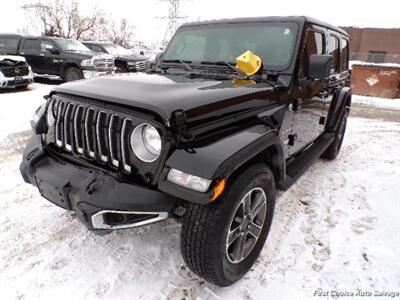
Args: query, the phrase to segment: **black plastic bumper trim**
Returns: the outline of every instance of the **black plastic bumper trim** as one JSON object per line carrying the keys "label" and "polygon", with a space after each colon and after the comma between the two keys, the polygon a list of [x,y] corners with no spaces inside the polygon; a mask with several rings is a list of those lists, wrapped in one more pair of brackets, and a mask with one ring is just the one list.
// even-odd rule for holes
{"label": "black plastic bumper trim", "polygon": [[165,193],[135,185],[119,181],[105,172],[100,170],[85,167],[68,163],[50,155],[42,145],[41,135],[34,135],[29,142],[25,149],[22,162],[20,166],[20,170],[25,182],[32,184],[37,187],[42,196],[51,202],[67,210],[74,210],[82,221],[90,228],[92,228],[91,219],[92,215],[102,210],[134,211],[147,212],[165,212],[170,213],[173,209],[177,200],[176,198]]}

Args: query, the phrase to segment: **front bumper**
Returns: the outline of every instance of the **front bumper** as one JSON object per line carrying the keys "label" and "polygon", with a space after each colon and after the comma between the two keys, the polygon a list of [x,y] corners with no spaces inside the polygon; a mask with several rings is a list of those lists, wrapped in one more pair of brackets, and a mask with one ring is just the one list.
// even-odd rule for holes
{"label": "front bumper", "polygon": [[113,71],[99,71],[87,70],[83,70],[83,74],[85,79],[89,79],[98,77],[115,73],[113,69]]}
{"label": "front bumper", "polygon": [[16,77],[4,77],[1,73],[0,78],[0,88],[13,88],[21,86],[26,86],[32,83],[33,83],[33,75],[24,76]]}
{"label": "front bumper", "polygon": [[122,182],[103,171],[84,167],[65,162],[53,156],[43,147],[40,135],[34,135],[26,146],[20,168],[21,173],[25,181],[37,187],[41,195],[51,202],[67,210],[75,211],[80,220],[90,229],[114,229],[140,226],[159,221],[168,217],[175,206],[176,198],[161,192]]}

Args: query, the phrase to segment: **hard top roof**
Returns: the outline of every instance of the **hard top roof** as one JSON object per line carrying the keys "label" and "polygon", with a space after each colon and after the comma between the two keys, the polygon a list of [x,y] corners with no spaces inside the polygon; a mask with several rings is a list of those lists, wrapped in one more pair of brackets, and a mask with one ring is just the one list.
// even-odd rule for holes
{"label": "hard top roof", "polygon": [[195,22],[191,22],[183,24],[182,27],[199,26],[203,25],[220,24],[232,24],[245,23],[268,22],[294,22],[302,24],[306,23],[310,23],[331,29],[340,33],[348,37],[348,33],[342,29],[336,26],[330,24],[311,17],[303,16],[271,16],[269,17],[261,17],[241,18],[225,19],[215,20],[211,20]]}

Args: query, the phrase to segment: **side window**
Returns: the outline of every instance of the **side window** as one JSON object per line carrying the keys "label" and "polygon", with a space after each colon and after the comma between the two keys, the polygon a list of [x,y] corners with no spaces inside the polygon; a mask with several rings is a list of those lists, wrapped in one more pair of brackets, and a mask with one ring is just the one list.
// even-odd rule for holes
{"label": "side window", "polygon": [[0,38],[0,48],[4,50],[3,51],[4,53],[11,52],[16,52],[17,50],[19,38],[10,38],[6,37],[4,38]]}
{"label": "side window", "polygon": [[0,53],[1,55],[3,51],[4,53],[6,52],[5,49],[5,40],[4,38],[0,38]]}
{"label": "side window", "polygon": [[327,54],[328,54],[332,55],[331,74],[334,74],[339,72],[339,61],[340,57],[339,45],[339,40],[337,37],[333,36],[329,36],[327,40]]}
{"label": "side window", "polygon": [[54,44],[52,42],[45,40],[41,40],[40,43],[40,49],[42,52],[46,52],[48,50],[46,49],[51,49],[55,48]]}
{"label": "side window", "polygon": [[5,44],[7,48],[12,49],[16,49],[18,45],[18,39],[16,38],[6,38],[5,40]]}
{"label": "side window", "polygon": [[314,31],[308,31],[307,34],[303,56],[301,65],[300,70],[299,78],[306,78],[308,75],[309,59],[311,55],[316,54],[323,54],[324,50],[324,36],[322,33]]}
{"label": "side window", "polygon": [[39,51],[40,49],[40,44],[38,39],[26,39],[24,43],[24,50],[27,51],[25,50],[35,51]]}
{"label": "side window", "polygon": [[104,53],[104,52],[101,47],[100,47],[96,45],[92,45],[88,44],[89,45],[86,45],[89,49],[95,52],[100,53]]}
{"label": "side window", "polygon": [[349,51],[349,44],[347,40],[343,39],[341,39],[341,71],[345,71],[348,70]]}

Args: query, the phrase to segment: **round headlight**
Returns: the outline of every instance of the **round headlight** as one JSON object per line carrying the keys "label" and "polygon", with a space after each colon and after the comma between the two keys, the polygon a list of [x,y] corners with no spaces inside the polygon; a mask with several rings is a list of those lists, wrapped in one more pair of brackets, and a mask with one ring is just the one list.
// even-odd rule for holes
{"label": "round headlight", "polygon": [[141,160],[145,162],[153,162],[158,159],[161,152],[162,144],[160,135],[155,127],[151,125],[146,123],[142,123],[135,128],[131,135],[130,139],[130,143],[133,151],[136,156]]}

